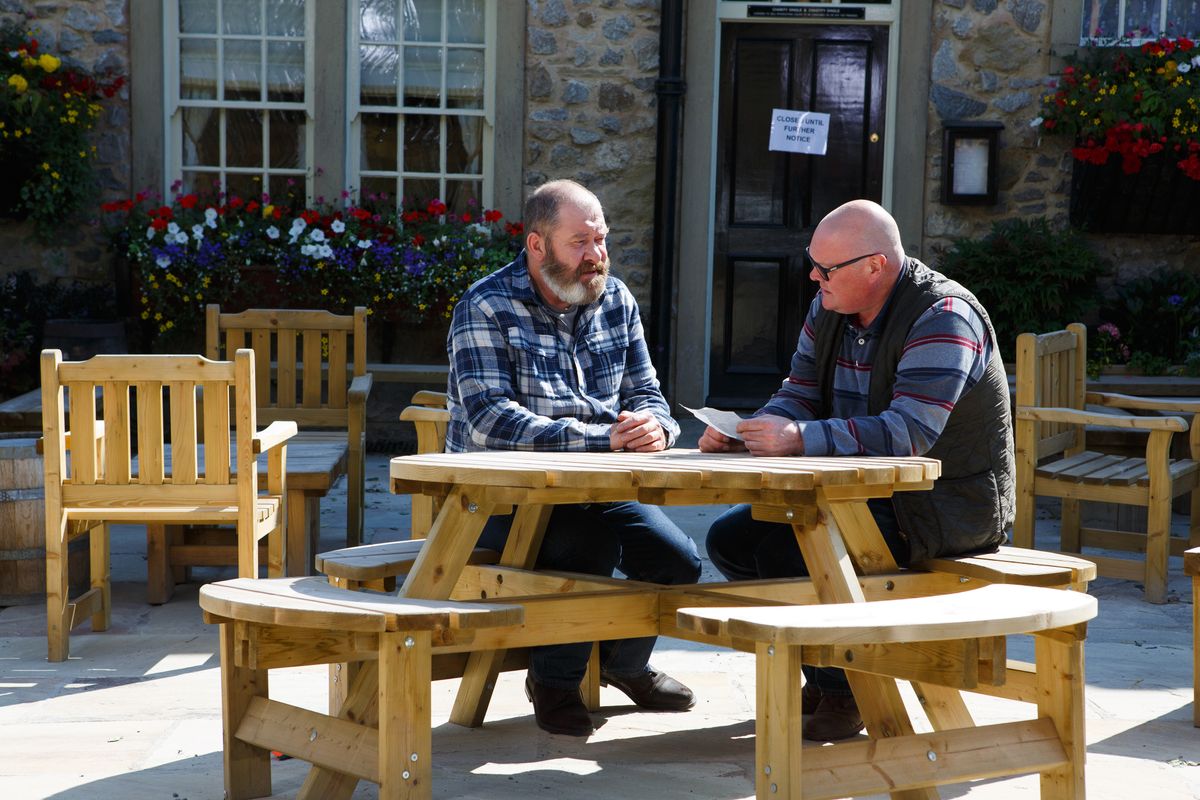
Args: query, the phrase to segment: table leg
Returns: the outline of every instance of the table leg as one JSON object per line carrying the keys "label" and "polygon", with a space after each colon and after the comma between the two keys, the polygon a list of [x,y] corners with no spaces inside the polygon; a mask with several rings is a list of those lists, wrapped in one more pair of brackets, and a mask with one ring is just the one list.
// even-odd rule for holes
{"label": "table leg", "polygon": [[801,650],[800,646],[771,645],[761,641],[756,647],[756,700],[755,783],[757,800],[774,800],[778,798],[800,800],[802,779]]}
{"label": "table leg", "polygon": [[424,800],[431,797],[431,635],[429,631],[381,633],[378,664],[379,680],[378,746],[380,784],[378,800]]}
{"label": "table leg", "polygon": [[287,552],[286,571],[289,576],[304,576],[313,574],[312,552],[319,534],[319,496],[312,496],[301,490],[294,490],[289,488],[287,492],[287,523],[286,548]]}
{"label": "table leg", "polygon": [[[823,495],[818,495],[818,516],[816,524],[810,526],[794,524],[793,529],[820,599],[822,603],[866,602],[846,544],[871,543],[869,534],[874,523],[865,502],[831,504]],[[871,738],[881,738],[912,734],[914,730],[894,680],[848,670],[847,677]],[[883,544],[882,537],[877,534],[878,547],[871,551],[861,550],[858,558],[875,564],[896,564]],[[924,788],[890,793],[894,800],[935,800],[939,796],[935,788]],[[839,524],[839,518],[851,523],[843,529]],[[868,560],[866,552],[873,554]]]}
{"label": "table leg", "polygon": [[[469,727],[479,727],[482,723],[504,659],[504,651],[475,651],[470,654],[450,716],[451,722]],[[518,507],[499,564],[525,569],[533,569],[553,506],[529,505]]]}
{"label": "table leg", "polygon": [[220,648],[225,795],[228,800],[263,797],[271,794],[270,750],[251,745],[236,738],[235,734],[254,697],[268,697],[268,670],[256,670],[237,665],[235,653],[237,645],[233,622],[220,624]]}
{"label": "table leg", "polygon": [[1035,649],[1038,716],[1052,718],[1069,762],[1064,766],[1040,775],[1041,800],[1073,800],[1085,798],[1085,784],[1084,679],[1083,642],[1054,631],[1035,636]]}

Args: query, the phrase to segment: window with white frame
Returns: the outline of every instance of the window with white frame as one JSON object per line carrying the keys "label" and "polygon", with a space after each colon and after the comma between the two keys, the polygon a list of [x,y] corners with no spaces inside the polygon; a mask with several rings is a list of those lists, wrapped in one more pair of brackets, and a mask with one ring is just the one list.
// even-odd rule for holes
{"label": "window with white frame", "polygon": [[[166,129],[168,179],[181,178],[184,191],[221,190],[244,197],[294,195],[312,201],[314,172],[336,163],[348,187],[369,195],[424,205],[430,198],[442,199],[452,212],[491,202],[495,14],[498,0],[347,0],[347,37],[341,48],[316,47],[315,8],[319,0],[178,0],[165,4],[164,24],[168,95]],[[334,110],[346,123],[345,148],[315,138],[314,114],[329,108],[314,96],[315,75],[339,75],[330,85],[345,87],[333,100],[346,106]]]}
{"label": "window with white frame", "polygon": [[1083,0],[1080,43],[1085,45],[1127,43],[1135,46],[1164,34],[1170,37],[1186,36],[1190,38],[1200,37],[1200,0]]}
{"label": "window with white frame", "polygon": [[177,69],[172,85],[176,93],[176,106],[169,123],[168,140],[173,148],[172,166],[185,191],[208,191],[214,186],[247,199],[266,193],[281,197],[291,187],[296,195],[306,196],[305,181],[311,166],[310,99],[307,92],[311,50],[311,24],[307,0],[178,0],[174,15],[167,14],[168,29],[175,31],[173,47]]}
{"label": "window with white frame", "polygon": [[487,121],[492,70],[488,66],[488,32],[495,24],[488,18],[497,5],[480,0],[362,0],[353,53],[357,68],[351,78],[357,78],[350,141],[355,152],[362,195],[403,197],[407,205],[424,205],[429,199],[443,199],[451,212],[461,212],[483,201],[483,185],[491,155]]}

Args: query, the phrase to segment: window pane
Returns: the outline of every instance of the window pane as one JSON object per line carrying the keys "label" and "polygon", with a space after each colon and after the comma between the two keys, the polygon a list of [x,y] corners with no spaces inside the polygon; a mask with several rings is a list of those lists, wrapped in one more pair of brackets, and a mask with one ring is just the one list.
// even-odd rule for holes
{"label": "window pane", "polygon": [[261,167],[263,163],[262,135],[263,131],[262,112],[255,110],[230,110],[226,112],[226,162],[228,166],[239,167]]}
{"label": "window pane", "polygon": [[223,29],[225,34],[244,35],[260,35],[262,31],[262,21],[260,15],[261,8],[259,0],[223,0]]}
{"label": "window pane", "polygon": [[267,4],[267,15],[266,26],[268,34],[274,36],[287,36],[301,38],[305,36],[305,0],[271,0]]}
{"label": "window pane", "polygon": [[446,116],[447,136],[447,173],[482,174],[482,165],[483,126],[481,117],[468,117]]}
{"label": "window pane", "polygon": [[483,0],[448,0],[447,21],[447,40],[454,43],[467,43],[484,44],[484,31],[485,9]]}
{"label": "window pane", "polygon": [[406,179],[403,184],[404,208],[417,208],[424,209],[431,199],[440,199],[439,181],[435,179]]}
{"label": "window pane", "polygon": [[1167,9],[1167,18],[1174,27],[1167,32],[1174,35],[1183,35],[1193,38],[1200,36],[1200,0],[1168,0]]}
{"label": "window pane", "polygon": [[187,108],[182,111],[182,162],[183,167],[196,166],[219,166],[219,111],[207,108]]}
{"label": "window pane", "polygon": [[397,171],[397,116],[389,114],[364,114],[362,120],[361,169],[373,171]]}
{"label": "window pane", "polygon": [[376,42],[380,41],[393,42],[398,41],[397,7],[397,0],[360,0],[360,37],[362,41]]}
{"label": "window pane", "polygon": [[260,101],[262,96],[261,63],[261,45],[259,41],[247,41],[225,40],[224,45],[224,64],[225,100],[245,100]]}
{"label": "window pane", "polygon": [[215,34],[217,26],[216,0],[180,0],[179,15],[180,31],[184,33],[200,33]]}
{"label": "window pane", "polygon": [[404,171],[409,172],[440,172],[440,117],[429,115],[418,115],[410,114],[403,117],[404,133]]}
{"label": "window pane", "polygon": [[447,106],[451,108],[460,108],[483,109],[484,54],[483,50],[447,49]]}
{"label": "window pane", "polygon": [[442,0],[406,0],[403,5],[404,11],[404,41],[439,41],[441,37]]}
{"label": "window pane", "polygon": [[268,82],[268,101],[303,102],[305,83],[304,42],[289,42],[267,41]]}
{"label": "window pane", "polygon": [[273,168],[302,169],[306,166],[306,115],[304,111],[296,110],[271,111],[269,115],[269,166]]}
{"label": "window pane", "polygon": [[[306,205],[306,189],[303,177],[274,175],[269,177],[269,182],[264,191],[269,201],[277,205],[296,207]],[[290,217],[281,219],[281,227],[290,224]]]}
{"label": "window pane", "polygon": [[225,189],[227,195],[239,197],[243,199],[256,198],[263,192],[261,176],[257,174],[233,173],[226,176]]}
{"label": "window pane", "polygon": [[1117,36],[1119,0],[1085,0],[1083,9],[1081,38],[1085,40],[1090,38],[1111,37]]}
{"label": "window pane", "polygon": [[180,99],[216,99],[216,39],[182,39],[180,43]]}
{"label": "window pane", "polygon": [[361,181],[360,202],[369,203],[385,203],[395,198],[397,191],[395,178],[365,177]]}
{"label": "window pane", "polygon": [[182,176],[182,185],[181,189],[183,193],[194,193],[215,195],[219,190],[219,174],[215,172],[208,172],[204,171],[194,172],[185,171]]}
{"label": "window pane", "polygon": [[461,215],[465,213],[471,213],[473,218],[479,218],[481,183],[474,181],[458,181],[446,180],[446,196],[444,200],[450,213]]}
{"label": "window pane", "polygon": [[1159,17],[1161,4],[1160,0],[1126,0],[1125,25],[1125,32],[1133,32],[1136,37],[1141,31],[1141,36],[1150,37],[1156,36],[1162,29]]}
{"label": "window pane", "polygon": [[441,77],[442,47],[405,47],[404,52],[404,105],[422,107],[441,107]]}
{"label": "window pane", "polygon": [[360,51],[361,66],[360,71],[360,102],[365,105],[382,105],[395,106],[397,102],[397,95],[399,60],[399,51],[397,47],[383,46],[361,46]]}

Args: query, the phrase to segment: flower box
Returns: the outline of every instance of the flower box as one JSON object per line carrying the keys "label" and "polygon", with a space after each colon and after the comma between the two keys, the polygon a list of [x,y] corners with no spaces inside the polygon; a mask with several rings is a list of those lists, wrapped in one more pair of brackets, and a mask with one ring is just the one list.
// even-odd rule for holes
{"label": "flower box", "polygon": [[1070,219],[1072,226],[1095,233],[1194,234],[1200,230],[1200,181],[1192,180],[1175,166],[1175,154],[1157,153],[1144,158],[1139,172],[1128,174],[1122,169],[1122,159],[1115,155],[1102,165],[1076,160],[1073,165],[1070,201]]}

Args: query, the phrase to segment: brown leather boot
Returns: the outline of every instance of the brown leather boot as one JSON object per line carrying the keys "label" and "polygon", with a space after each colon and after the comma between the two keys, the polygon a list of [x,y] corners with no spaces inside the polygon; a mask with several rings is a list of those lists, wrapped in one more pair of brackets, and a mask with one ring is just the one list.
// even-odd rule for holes
{"label": "brown leather boot", "polygon": [[595,731],[578,689],[567,689],[545,686],[534,681],[531,676],[527,675],[525,686],[526,696],[533,702],[536,723],[542,729],[550,733],[581,737],[590,735]]}
{"label": "brown leather boot", "polygon": [[664,673],[648,667],[642,674],[632,677],[623,677],[601,672],[600,682],[602,686],[611,685],[625,693],[635,704],[644,709],[655,711],[683,711],[692,708],[695,703],[694,695],[689,688]]}
{"label": "brown leather boot", "polygon": [[865,726],[853,695],[824,695],[813,715],[803,723],[802,734],[804,739],[812,741],[828,742],[846,739],[856,736]]}
{"label": "brown leather boot", "polygon": [[808,716],[816,713],[818,707],[821,701],[824,696],[812,681],[807,681],[802,688],[802,715]]}

